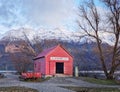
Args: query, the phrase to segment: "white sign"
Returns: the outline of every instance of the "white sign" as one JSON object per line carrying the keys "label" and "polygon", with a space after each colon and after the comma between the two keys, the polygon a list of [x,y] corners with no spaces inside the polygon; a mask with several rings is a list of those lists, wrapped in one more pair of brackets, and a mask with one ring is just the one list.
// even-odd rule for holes
{"label": "white sign", "polygon": [[68,61],[70,59],[67,57],[50,57],[50,60],[56,60],[63,61],[61,60],[65,61]]}

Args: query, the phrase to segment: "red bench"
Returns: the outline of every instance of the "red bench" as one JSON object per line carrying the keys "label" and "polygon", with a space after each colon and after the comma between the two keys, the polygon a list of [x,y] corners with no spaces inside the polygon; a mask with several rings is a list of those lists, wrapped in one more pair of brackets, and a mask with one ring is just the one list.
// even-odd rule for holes
{"label": "red bench", "polygon": [[34,79],[41,78],[42,77],[41,73],[32,72],[28,72],[26,73],[22,73],[20,77],[20,78],[25,79],[29,79],[36,78]]}

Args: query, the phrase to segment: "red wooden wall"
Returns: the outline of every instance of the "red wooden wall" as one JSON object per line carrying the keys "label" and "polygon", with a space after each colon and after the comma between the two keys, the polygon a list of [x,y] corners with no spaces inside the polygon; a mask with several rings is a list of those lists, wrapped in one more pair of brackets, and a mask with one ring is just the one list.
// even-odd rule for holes
{"label": "red wooden wall", "polygon": [[[46,56],[46,74],[49,75],[50,74],[51,75],[55,75],[56,73],[56,62],[63,62],[64,64],[64,74],[67,75],[72,75],[73,73],[73,59],[71,55],[64,49],[59,46],[58,46]],[[50,57],[67,57],[70,59],[68,61],[64,61],[63,59],[63,61],[59,60],[50,60]]]}
{"label": "red wooden wall", "polygon": [[[67,75],[68,75],[72,76],[73,74],[73,59],[71,55],[63,48],[59,45],[51,51],[43,58],[42,58],[35,60],[35,65],[34,63],[35,67],[34,70],[37,72],[41,72],[42,74],[49,75],[55,75],[56,73],[56,62],[60,62],[64,63],[64,73],[62,74]],[[52,57],[67,57],[70,59],[68,60],[53,60],[49,59]]]}

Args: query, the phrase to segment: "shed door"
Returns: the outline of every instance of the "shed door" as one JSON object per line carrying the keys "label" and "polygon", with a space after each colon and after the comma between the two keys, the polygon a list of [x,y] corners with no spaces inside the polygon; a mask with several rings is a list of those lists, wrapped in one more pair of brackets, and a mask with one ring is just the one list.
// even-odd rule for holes
{"label": "shed door", "polygon": [[63,75],[64,71],[64,63],[61,63],[57,62],[56,65],[56,73],[62,73]]}

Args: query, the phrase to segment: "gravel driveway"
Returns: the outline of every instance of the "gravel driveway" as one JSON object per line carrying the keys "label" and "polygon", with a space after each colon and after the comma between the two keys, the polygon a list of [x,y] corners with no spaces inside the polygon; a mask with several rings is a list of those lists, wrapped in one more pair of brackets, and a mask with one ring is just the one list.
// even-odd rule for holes
{"label": "gravel driveway", "polygon": [[40,83],[33,83],[23,82],[19,81],[18,77],[17,75],[13,75],[13,74],[8,73],[4,75],[8,76],[7,77],[3,79],[0,79],[0,87],[16,86],[23,86],[33,88],[39,90],[39,92],[75,92],[61,87],[59,86],[69,86],[84,87],[114,87],[119,88],[120,86],[112,86],[104,85],[94,84],[82,81],[83,80],[79,80],[72,78],[65,78],[55,77],[50,79],[50,80]]}

